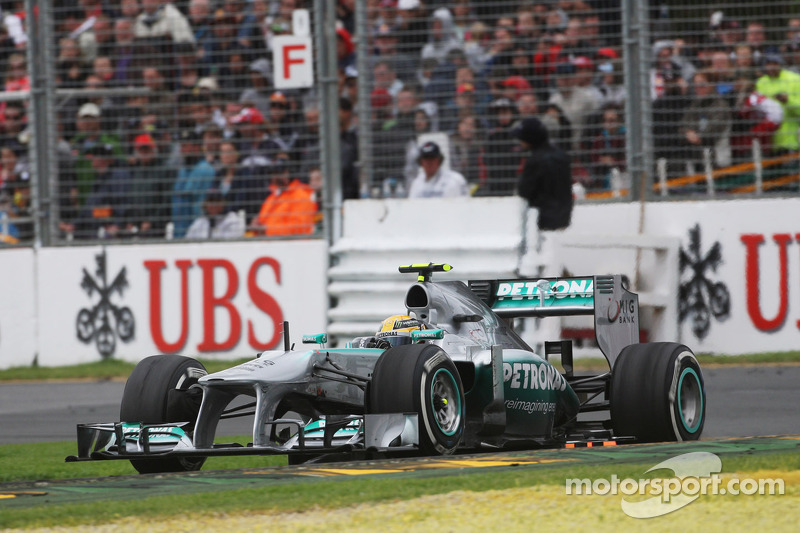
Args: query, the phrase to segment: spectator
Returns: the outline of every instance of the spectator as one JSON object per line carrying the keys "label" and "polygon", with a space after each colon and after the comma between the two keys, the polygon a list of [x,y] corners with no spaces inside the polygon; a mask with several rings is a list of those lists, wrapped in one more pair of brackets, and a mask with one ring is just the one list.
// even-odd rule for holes
{"label": "spectator", "polygon": [[5,103],[5,107],[2,114],[2,120],[0,132],[0,146],[9,147],[18,152],[25,148],[24,138],[22,134],[25,130],[27,121],[25,105],[20,101],[10,101]]}
{"label": "spectator", "polygon": [[663,92],[652,104],[654,150],[656,158],[666,159],[668,175],[672,177],[677,176],[684,172],[685,166],[684,150],[681,141],[680,128],[681,120],[687,108],[688,84],[680,75],[679,70],[665,72]]}
{"label": "spectator", "polygon": [[59,87],[68,88],[78,88],[83,87],[84,79],[86,74],[83,63],[77,43],[74,39],[66,38],[59,39],[59,53],[56,66],[56,78]]}
{"label": "spectator", "polygon": [[428,28],[428,22],[424,15],[424,9],[419,0],[398,0],[397,6],[399,17],[398,24],[396,29],[398,37],[398,50],[407,53],[412,56],[419,57],[422,49],[427,40]]}
{"label": "spectator", "polygon": [[29,219],[24,221],[16,220],[15,224],[16,230],[15,237],[26,242],[33,238],[33,222],[30,218],[32,214],[30,202],[30,176],[26,160],[15,150],[7,146],[0,148],[0,194],[8,197],[9,203],[6,213],[11,219]]}
{"label": "spectator", "polygon": [[235,126],[239,143],[238,150],[241,155],[243,165],[249,167],[262,167],[271,164],[271,159],[267,156],[265,142],[266,127],[266,122],[263,115],[254,107],[244,107],[237,114],[230,119],[231,124]]}
{"label": "spectator", "polygon": [[148,66],[142,69],[142,78],[144,86],[149,89],[150,93],[147,98],[147,102],[150,107],[154,109],[162,116],[171,122],[173,121],[172,112],[173,114],[176,104],[176,98],[173,92],[169,90],[164,76],[159,68],[155,66]]}
{"label": "spectator", "polygon": [[478,134],[477,119],[473,116],[464,116],[459,121],[456,133],[450,136],[450,165],[453,170],[462,174],[465,178],[473,195],[482,194],[481,188],[485,186],[487,179],[487,170],[484,161],[484,150],[482,140]]}
{"label": "spectator", "polygon": [[471,69],[476,72],[483,72],[490,58],[486,45],[488,40],[489,28],[482,21],[476,21],[470,26],[468,35],[465,35],[464,51]]}
{"label": "spectator", "polygon": [[373,66],[374,84],[374,89],[384,89],[394,99],[402,88],[404,87],[404,82],[398,79],[394,70],[388,61],[384,60],[380,60]]}
{"label": "spectator", "polygon": [[490,106],[490,112],[492,116],[493,127],[487,137],[485,158],[487,167],[487,180],[485,186],[482,190],[482,194],[489,195],[502,195],[513,194],[520,159],[518,149],[518,144],[515,139],[512,128],[515,120],[515,106],[509,98],[501,98],[494,101]]}
{"label": "spectator", "polygon": [[170,199],[174,184],[174,175],[165,167],[154,138],[148,133],[141,133],[134,138],[133,145],[133,157],[131,163],[130,209],[127,219],[126,229],[133,234],[137,234],[142,237],[165,237],[165,227],[170,215]]}
{"label": "spectator", "polygon": [[212,186],[215,175],[215,171],[210,159],[214,159],[212,154],[204,154],[202,150],[202,136],[193,130],[182,130],[180,139],[182,155],[184,159],[184,164],[179,170],[173,189],[172,200],[172,220],[174,224],[174,237],[179,238],[184,237],[189,226],[193,220],[201,215],[203,202],[208,191]]}
{"label": "spectator", "polygon": [[462,48],[456,36],[452,14],[449,9],[442,7],[435,10],[431,16],[430,27],[428,35],[428,43],[421,49],[421,59],[435,59],[438,63],[442,63],[447,59],[448,55],[452,50]]}
{"label": "spectator", "polygon": [[216,174],[214,189],[218,190],[225,200],[227,206],[232,210],[237,212],[241,210],[245,211],[247,220],[252,219],[257,213],[265,195],[266,187],[264,176],[266,172],[255,172],[253,168],[241,166],[239,153],[234,142],[227,140],[220,143],[220,166]]}
{"label": "spectator", "polygon": [[528,155],[518,182],[518,194],[528,201],[529,206],[538,209],[537,225],[540,230],[547,231],[563,229],[569,226],[573,204],[571,169],[570,159],[567,154],[550,143],[547,130],[538,118],[528,118],[523,120],[515,131],[515,135]]}
{"label": "spectator", "polygon": [[210,75],[214,68],[213,59],[214,37],[212,29],[212,11],[211,0],[190,0],[188,7],[188,17],[190,25],[193,30],[193,35],[197,48],[197,60],[200,71],[200,75],[204,77]]}
{"label": "spectator", "polygon": [[296,145],[296,149],[301,165],[299,175],[309,175],[313,167],[315,168],[319,166],[321,150],[319,132],[319,108],[314,104],[308,104],[304,111],[304,121],[299,133]]}
{"label": "spectator", "polygon": [[199,68],[197,62],[197,51],[195,45],[189,42],[182,42],[175,44],[174,49],[173,79],[172,85],[176,91],[191,90],[195,87],[200,77]]}
{"label": "spectator", "polygon": [[297,179],[291,180],[289,169],[283,162],[276,162],[270,169],[270,177],[269,194],[262,204],[259,214],[252,222],[250,227],[256,234],[271,236],[302,235],[308,235],[313,233],[315,226],[315,216],[317,212],[317,207],[314,190],[308,185]]}
{"label": "spectator", "polygon": [[220,88],[223,94],[226,99],[233,99],[240,95],[249,86],[249,69],[250,63],[248,63],[246,51],[237,45],[229,49],[226,54],[219,70],[219,78]]}
{"label": "spectator", "polygon": [[135,53],[133,27],[133,19],[127,18],[119,18],[114,23],[114,27],[115,45],[110,55],[114,66],[114,79],[115,85],[122,86],[130,86],[138,84],[134,62],[136,58]]}
{"label": "spectator", "polygon": [[533,92],[525,92],[520,95],[516,102],[517,113],[520,118],[524,118],[537,116],[539,112],[538,105],[538,100]]}
{"label": "spectator", "polygon": [[225,198],[218,190],[211,190],[206,196],[203,205],[204,213],[195,219],[189,227],[185,235],[185,239],[229,239],[243,237],[245,232],[245,225],[242,217],[233,210],[228,209]]}
{"label": "spectator", "polygon": [[[441,122],[441,130],[449,134],[456,133],[458,125],[463,117],[475,117],[477,111],[476,106],[475,88],[473,84],[469,83],[463,83],[457,88],[454,104],[445,107],[442,111]],[[484,123],[480,125],[483,128],[487,127]]]}
{"label": "spectator", "polygon": [[353,42],[351,34],[343,27],[336,28],[337,40],[337,61],[339,70],[344,70],[348,67],[355,67],[355,61],[356,57],[355,50],[355,46]]}
{"label": "spectator", "polygon": [[244,18],[240,24],[237,36],[237,42],[244,48],[249,51],[251,58],[262,57],[267,55],[268,51],[263,24],[269,13],[269,8],[267,0],[252,0],[250,3],[250,9],[245,14]]}
{"label": "spectator", "polygon": [[724,143],[729,146],[731,124],[731,110],[726,100],[717,93],[709,78],[707,71],[699,71],[694,76],[693,83],[695,94],[689,103],[681,121],[680,131],[683,143],[687,148],[687,159],[696,164],[702,164],[704,149],[713,149],[718,163],[723,147],[717,145]]}
{"label": "spectator", "polygon": [[173,43],[186,42],[195,43],[194,35],[187,19],[171,2],[165,2],[161,0],[141,0],[142,11],[135,20],[134,33],[137,38],[147,39],[168,37]]}
{"label": "spectator", "polygon": [[601,93],[592,83],[594,72],[592,60],[584,56],[579,56],[569,63],[559,65],[557,71],[560,75],[557,80],[557,91],[550,97],[549,102],[559,106],[569,120],[572,127],[572,149],[577,151],[589,115],[599,109],[603,98]]}
{"label": "spectator", "polygon": [[272,85],[271,64],[266,58],[259,58],[251,63],[249,68],[250,76],[250,86],[243,91],[239,97],[238,101],[247,106],[255,107],[265,116],[269,116],[270,112],[270,90]]}
{"label": "spectator", "polygon": [[120,7],[121,15],[126,18],[134,19],[134,20],[138,17],[141,12],[141,7],[138,0],[120,0]]}
{"label": "spectator", "polygon": [[0,189],[0,245],[5,244],[13,245],[19,243],[19,230],[16,225],[8,219],[13,219],[14,215],[12,201],[8,194]]}
{"label": "spectator", "polygon": [[87,195],[83,209],[76,228],[76,236],[80,238],[116,238],[122,236],[122,231],[125,226],[129,197],[130,173],[120,165],[120,161],[116,156],[115,147],[109,144],[97,144],[86,151],[85,156],[89,159],[94,176],[91,188]]}
{"label": "spectator", "polygon": [[[372,59],[379,62],[385,62],[391,70],[404,83],[412,81],[414,73],[417,67],[417,62],[415,57],[405,52],[398,51],[397,42],[397,34],[388,24],[384,23],[378,29],[374,37],[374,47],[375,53]],[[373,66],[377,68],[377,63]]]}
{"label": "spectator", "polygon": [[763,23],[756,21],[752,21],[747,24],[745,34],[745,43],[752,49],[754,60],[757,64],[763,63],[765,54],[772,54],[777,53],[776,47],[767,45],[767,41],[765,29]]}
{"label": "spectator", "polygon": [[114,152],[115,159],[121,159],[124,155],[119,138],[114,134],[103,130],[101,126],[101,109],[94,103],[86,103],[79,108],[76,125],[77,133],[72,142],[73,148],[78,155],[75,167],[79,200],[79,205],[84,205],[88,194],[94,189],[95,171],[91,159],[87,156],[95,146],[111,146]]}
{"label": "spectator", "polygon": [[89,16],[84,24],[87,30],[81,32],[77,37],[78,45],[81,51],[81,55],[85,63],[91,64],[97,56],[107,56],[113,51],[113,33],[111,20],[106,16],[102,14]]}
{"label": "spectator", "polygon": [[269,122],[272,132],[272,141],[278,145],[281,150],[291,154],[294,149],[299,135],[298,126],[294,119],[292,103],[285,93],[278,91],[274,91],[269,98],[269,108],[270,118]]}
{"label": "spectator", "polygon": [[31,87],[26,65],[26,60],[23,54],[16,53],[10,55],[8,59],[8,70],[5,76],[4,91],[28,91]]}
{"label": "spectator", "polygon": [[732,154],[735,161],[751,160],[752,156],[752,146],[754,139],[759,142],[763,153],[770,154],[772,150],[772,139],[774,134],[778,129],[783,121],[784,112],[780,103],[755,91],[753,81],[748,79],[741,79],[736,81],[740,86],[734,112],[731,139]]}
{"label": "spectator", "polygon": [[622,67],[617,52],[611,48],[601,48],[597,52],[599,63],[597,67],[598,75],[598,81],[597,86],[602,98],[602,105],[610,104],[621,106],[624,104],[626,93],[622,72]]}
{"label": "spectator", "polygon": [[625,130],[620,111],[614,104],[608,104],[601,111],[602,120],[597,134],[591,142],[591,173],[592,181],[589,188],[608,190],[612,184],[611,180],[613,168],[624,173],[626,163],[625,140]]}
{"label": "spectator", "polygon": [[786,61],[789,67],[796,72],[800,69],[800,18],[794,17],[788,20],[785,40],[780,49],[780,54]]}
{"label": "spectator", "polygon": [[360,197],[360,186],[357,167],[356,164],[358,160],[358,137],[353,124],[353,104],[348,100],[340,97],[339,108],[340,136],[340,150],[342,197],[344,199],[355,199]]}
{"label": "spectator", "polygon": [[784,63],[782,58],[776,54],[769,54],[764,57],[764,68],[765,74],[756,81],[756,90],[760,93],[779,102],[783,109],[783,121],[773,137],[773,153],[778,154],[793,153],[798,151],[798,127],[800,119],[800,74],[791,71],[782,67]]}
{"label": "spectator", "polygon": [[428,141],[419,148],[419,173],[412,183],[408,194],[408,198],[435,198],[468,196],[468,187],[464,176],[457,172],[443,167],[444,156],[436,143]]}

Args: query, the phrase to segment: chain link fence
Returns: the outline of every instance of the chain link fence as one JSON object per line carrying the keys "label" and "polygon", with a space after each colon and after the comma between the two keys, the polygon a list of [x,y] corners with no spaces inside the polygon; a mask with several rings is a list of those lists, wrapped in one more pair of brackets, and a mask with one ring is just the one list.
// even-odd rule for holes
{"label": "chain link fence", "polygon": [[[315,2],[299,0],[178,0],[1,2],[0,69],[5,80],[0,105],[0,242],[29,244],[47,235],[44,244],[116,239],[125,240],[320,235],[324,180],[320,164],[322,142],[339,150],[343,198],[405,197],[419,172],[418,147],[429,139],[439,144],[448,167],[464,175],[473,196],[513,195],[524,156],[512,128],[524,117],[537,116],[546,127],[551,141],[571,155],[575,197],[588,200],[673,196],[795,194],[798,190],[798,120],[800,99],[800,9],[795,1],[717,2],[661,1],[339,0],[336,34],[340,133],[337,139],[320,139],[321,107],[317,88],[279,91],[274,88],[272,38],[292,32],[292,11],[313,8]],[[33,121],[33,107],[47,112]],[[42,23],[32,32],[31,18]]]}

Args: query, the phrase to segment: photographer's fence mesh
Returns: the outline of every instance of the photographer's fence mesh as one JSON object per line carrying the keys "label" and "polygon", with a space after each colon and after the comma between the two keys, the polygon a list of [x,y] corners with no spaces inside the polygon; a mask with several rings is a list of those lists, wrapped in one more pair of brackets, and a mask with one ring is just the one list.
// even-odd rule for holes
{"label": "photographer's fence mesh", "polygon": [[[274,78],[274,37],[293,34],[293,10],[308,9],[314,25],[314,1],[276,0],[102,1],[1,1],[0,68],[5,80],[0,99],[0,243],[30,245],[46,227],[51,244],[102,239],[208,239],[321,235],[322,218],[320,113],[339,113],[342,198],[406,197],[419,172],[419,146],[429,140],[439,145],[446,167],[463,175],[473,196],[513,195],[527,150],[516,140],[514,127],[522,118],[537,117],[545,126],[551,143],[570,154],[575,197],[588,201],[637,197],[637,184],[645,198],[793,194],[798,192],[798,122],[800,115],[800,7],[795,1],[719,2],[660,1],[352,0],[339,0],[336,39],[340,100],[339,110],[322,110],[317,88],[278,90]],[[49,143],[36,141],[46,135],[31,118],[31,95],[45,87],[52,94]],[[622,9],[634,4],[644,20],[641,48],[627,46],[633,36]],[[52,76],[31,78],[31,39],[37,39]],[[33,163],[42,157],[53,161],[54,176],[39,176]],[[648,154],[640,173],[631,171],[637,145]],[[44,31],[29,33],[31,15],[48,24]],[[626,77],[624,65],[632,59],[642,75]],[[644,109],[642,116],[625,117],[629,109]],[[646,105],[630,105],[635,98],[647,98]]]}

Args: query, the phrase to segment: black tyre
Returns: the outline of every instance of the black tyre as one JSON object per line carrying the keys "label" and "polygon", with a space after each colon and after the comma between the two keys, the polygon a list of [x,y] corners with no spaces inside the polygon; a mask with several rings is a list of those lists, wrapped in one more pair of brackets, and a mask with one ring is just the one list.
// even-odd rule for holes
{"label": "black tyre", "polygon": [[454,453],[463,436],[465,421],[465,406],[462,382],[455,366],[446,353],[440,347],[432,345],[412,344],[389,349],[382,354],[375,366],[367,393],[367,404],[369,413],[394,413],[405,412],[418,414],[420,448],[423,453],[431,455],[442,455]]}
{"label": "black tyre", "polygon": [[611,418],[615,434],[621,436],[635,436],[639,441],[646,442],[697,440],[701,435],[705,420],[706,397],[702,372],[693,352],[685,346],[674,343],[643,343],[629,346],[622,350],[615,363],[611,385]]}
{"label": "black tyre", "polygon": [[[194,359],[175,355],[158,355],[145,358],[139,362],[127,380],[122,399],[120,411],[120,420],[124,422],[141,422],[147,424],[158,424],[168,422],[192,422],[187,428],[191,432],[199,410],[200,395],[190,395],[185,392],[201,377],[207,373],[203,365]],[[206,458],[161,458],[153,460],[131,460],[131,464],[140,473],[176,472],[199,470]]]}

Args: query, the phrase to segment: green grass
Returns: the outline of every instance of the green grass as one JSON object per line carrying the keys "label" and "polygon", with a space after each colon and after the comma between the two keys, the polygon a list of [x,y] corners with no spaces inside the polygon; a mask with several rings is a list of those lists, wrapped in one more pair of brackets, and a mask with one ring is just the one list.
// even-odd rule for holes
{"label": "green grass", "polygon": [[[81,462],[77,463],[65,463],[65,456],[77,454],[77,443],[72,441],[27,444],[9,444],[0,446],[0,483],[19,481],[36,481],[73,478],[87,478],[138,474],[127,460]],[[278,466],[287,464],[286,455],[272,456],[218,457],[208,458],[202,470]],[[232,437],[218,437],[217,442],[235,442],[246,443],[252,440],[252,436],[234,436]]]}
{"label": "green grass", "polygon": [[[56,367],[23,366],[0,370],[0,382],[8,381],[76,380],[83,379],[92,380],[127,379],[136,364],[115,359],[107,359],[96,362],[76,365]],[[199,359],[209,372],[217,372],[252,359],[251,357],[233,360],[219,360]]]}
{"label": "green grass", "polygon": [[[43,367],[35,366],[17,367],[0,370],[0,382],[11,381],[77,380],[82,379],[93,380],[126,379],[134,368],[135,364],[114,359],[106,359],[98,362],[59,367]],[[696,354],[701,364],[719,364],[723,365],[800,363],[800,351],[790,351],[788,352],[774,352],[740,355],[728,355]],[[217,372],[251,359],[249,358],[233,360],[216,360],[200,359],[209,372]],[[603,370],[608,368],[604,358],[575,359],[575,370]]]}
{"label": "green grass", "polygon": [[[398,476],[339,477],[328,480],[290,479],[283,483],[255,488],[220,490],[218,486],[208,492],[152,497],[125,501],[111,500],[78,504],[48,505],[46,513],[41,506],[17,509],[7,508],[0,515],[0,527],[36,527],[65,526],[106,522],[128,516],[145,516],[152,519],[183,514],[210,513],[228,513],[244,511],[307,511],[314,506],[327,508],[410,499],[425,495],[446,493],[456,490],[478,491],[547,485],[563,486],[566,478],[608,478],[612,473],[622,478],[637,478],[657,477],[658,472],[644,473],[653,463],[645,458],[635,462],[606,465],[587,465],[512,467],[488,470],[479,468],[453,471],[435,476],[422,478],[403,475],[401,483]],[[774,452],[755,455],[726,457],[723,466],[724,473],[776,470],[790,471],[800,468],[800,456],[795,452]],[[37,462],[49,462],[61,443],[27,446],[30,459],[38,454]],[[248,458],[235,458],[236,467],[243,468]],[[21,451],[3,445],[0,449],[0,457],[6,456],[6,450]],[[219,461],[218,468],[227,468]],[[82,469],[84,465],[70,465]]]}

